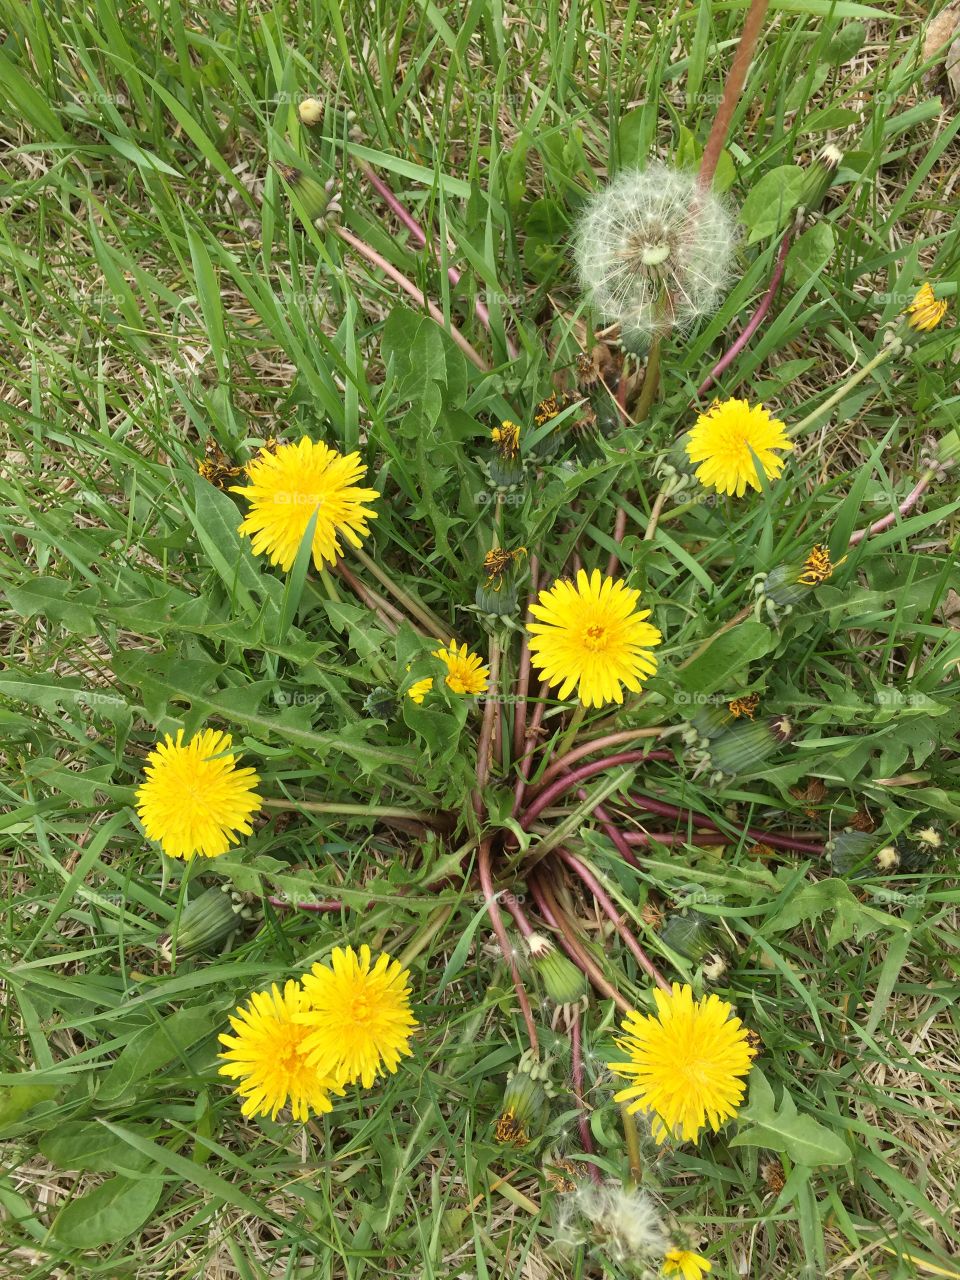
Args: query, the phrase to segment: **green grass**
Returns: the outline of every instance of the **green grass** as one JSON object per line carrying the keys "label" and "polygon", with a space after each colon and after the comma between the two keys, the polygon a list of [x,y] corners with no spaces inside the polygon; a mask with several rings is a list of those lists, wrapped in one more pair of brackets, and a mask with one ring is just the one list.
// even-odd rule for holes
{"label": "green grass", "polygon": [[[1,605],[6,657],[0,681],[4,997],[0,1046],[0,1275],[110,1277],[588,1277],[620,1273],[607,1245],[555,1252],[560,1200],[542,1173],[551,1155],[581,1160],[566,1035],[555,1032],[536,976],[526,973],[557,1093],[546,1132],[526,1150],[503,1149],[492,1137],[507,1074],[525,1046],[522,1022],[473,871],[471,790],[479,714],[453,695],[379,721],[362,710],[371,691],[435,673],[429,646],[407,626],[395,640],[337,580],[272,570],[235,534],[241,507],[195,474],[208,442],[245,461],[263,436],[307,434],[361,454],[382,497],[367,553],[476,651],[487,653],[488,629],[473,600],[494,532],[488,429],[505,416],[524,421],[575,355],[577,323],[589,323],[566,243],[582,200],[612,172],[654,153],[692,168],[707,135],[746,6],[697,0],[683,6],[309,3],[258,7],[2,4],[0,253]],[[958,419],[954,320],[856,387],[812,426],[779,483],[743,502],[701,503],[692,487],[668,502],[653,540],[642,540],[660,484],[655,465],[691,419],[692,393],[764,293],[781,239],[774,227],[740,246],[737,277],[717,314],[663,348],[663,391],[647,425],[557,450],[503,505],[500,541],[538,553],[546,575],[607,563],[617,505],[629,513],[622,566],[666,637],[648,694],[618,715],[592,713],[587,726],[678,725],[696,699],[759,692],[764,714],[788,714],[799,726],[789,749],[719,789],[688,762],[645,765],[635,785],[718,818],[733,835],[726,849],[656,846],[633,871],[591,821],[572,837],[666,975],[720,993],[760,1035],[780,1118],[764,1117],[761,1083],[744,1118],[696,1146],[641,1142],[643,1181],[680,1237],[711,1256],[715,1276],[957,1276],[957,903],[953,838],[921,869],[846,881],[816,856],[757,857],[744,825],[835,833],[866,808],[885,843],[918,824],[960,821],[956,765],[958,486],[947,472],[909,516],[854,548],[832,579],[778,627],[750,620],[688,667],[680,665],[752,599],[754,577],[824,541],[839,559],[853,530],[890,512]],[[796,0],[772,6],[720,173],[735,209],[767,175],[837,140],[846,156],[822,215],[793,252],[772,314],[720,384],[798,423],[869,359],[924,277],[953,299],[960,276],[955,210],[958,120],[945,80],[919,60],[923,33],[917,6]],[[343,940],[409,956],[420,1031],[408,1066],[309,1126],[246,1120],[216,1073],[216,1032],[246,993],[300,972]],[[131,805],[145,755],[161,731],[227,726],[276,807],[240,849],[186,874],[142,837]],[[433,299],[491,365],[482,374],[331,231],[302,222],[275,167],[306,166],[340,189],[344,223]],[[595,996],[586,1019],[587,1098],[598,1162],[612,1180],[629,1172],[609,1060],[616,1010]],[[156,946],[202,883],[232,886],[251,916],[223,952],[166,965]],[[464,273],[459,286],[405,238],[361,173],[369,161]],[[671,916],[695,909],[727,964],[719,978],[664,943],[652,907]],[[303,804],[446,811],[452,831],[431,834]],[[646,1008],[649,985],[626,950],[604,933],[607,972],[630,1000]],[[825,1155],[841,1141],[848,1158],[806,1166],[782,1138],[811,1125]],[[487,789],[490,830],[507,826],[510,761]],[[341,900],[347,910],[322,915],[270,906],[267,897]],[[324,123],[304,131],[295,106],[313,92],[325,102]],[[594,905],[571,886],[570,909],[596,939]],[[502,684],[517,672],[524,578]],[[475,297],[490,308],[492,336],[475,321]],[[565,709],[551,700],[543,724],[557,732]]]}

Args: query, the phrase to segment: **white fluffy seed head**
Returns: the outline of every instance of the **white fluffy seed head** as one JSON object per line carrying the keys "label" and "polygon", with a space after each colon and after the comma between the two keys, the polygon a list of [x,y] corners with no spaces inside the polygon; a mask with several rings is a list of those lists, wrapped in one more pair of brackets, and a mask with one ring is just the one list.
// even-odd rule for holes
{"label": "white fluffy seed head", "polygon": [[729,277],[736,237],[734,223],[721,200],[710,190],[701,190],[694,175],[651,162],[644,170],[626,170],[590,201],[580,217],[575,236],[575,253],[580,278],[593,303],[608,322],[620,322],[625,337],[641,338],[673,328],[687,328],[716,309]]}
{"label": "white fluffy seed head", "polygon": [[586,1180],[579,1182],[575,1191],[562,1198],[556,1235],[559,1246],[568,1248],[578,1245],[593,1246],[623,1269],[641,1267],[662,1256],[669,1247],[669,1239],[659,1212],[651,1199],[641,1190],[624,1188],[617,1182],[606,1182],[598,1186]]}

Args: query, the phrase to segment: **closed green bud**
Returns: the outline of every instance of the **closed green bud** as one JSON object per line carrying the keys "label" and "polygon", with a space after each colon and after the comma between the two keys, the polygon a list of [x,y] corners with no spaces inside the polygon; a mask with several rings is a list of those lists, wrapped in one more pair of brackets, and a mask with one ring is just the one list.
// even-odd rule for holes
{"label": "closed green bud", "polygon": [[704,959],[716,944],[715,931],[706,917],[695,911],[682,911],[668,914],[660,932],[660,939],[668,948],[697,963]]}
{"label": "closed green bud", "polygon": [[516,587],[512,585],[503,585],[498,589],[488,586],[486,582],[480,582],[476,588],[475,593],[475,605],[481,613],[494,618],[515,616],[518,608],[518,595]]}
{"label": "closed green bud", "polygon": [[243,920],[252,918],[252,912],[239,897],[234,895],[225,887],[212,887],[185,905],[175,935],[167,933],[157,939],[157,949],[167,964],[172,963],[174,954],[180,959],[216,949],[236,931]]}
{"label": "closed green bud", "polygon": [[305,225],[316,223],[328,215],[339,212],[339,206],[334,191],[335,184],[332,178],[325,185],[308,172],[288,165],[278,165],[277,170],[283,180],[288,186],[301,219]]}
{"label": "closed green bud", "polygon": [[855,878],[868,874],[872,868],[874,857],[878,844],[877,836],[870,833],[851,830],[840,832],[827,846],[827,852],[834,876],[845,878]]}
{"label": "closed green bud", "polygon": [[798,214],[808,215],[819,211],[827,192],[831,186],[837,169],[842,159],[842,152],[835,145],[827,144],[806,170],[798,204]]}
{"label": "closed green bud", "polygon": [[919,824],[902,833],[898,839],[897,845],[901,855],[900,869],[904,872],[915,873],[934,867],[944,853],[944,839],[939,827],[929,824]]}
{"label": "closed green bud", "polygon": [[500,1115],[495,1126],[495,1137],[498,1142],[525,1148],[545,1125],[549,1110],[549,1099],[555,1095],[548,1078],[548,1062],[538,1063],[534,1058],[531,1050],[525,1050],[517,1066],[509,1072]]}
{"label": "closed green bud", "polygon": [[709,763],[715,775],[735,777],[756,770],[779,751],[793,736],[794,728],[791,721],[785,716],[751,722],[740,721],[709,745]]}
{"label": "closed green bud", "polygon": [[365,714],[374,719],[388,721],[394,718],[398,710],[398,703],[395,691],[380,687],[376,687],[368,695],[364,702],[363,707]]}
{"label": "closed green bud", "polygon": [[815,588],[830,580],[835,570],[846,560],[846,556],[836,563],[832,561],[828,548],[823,544],[816,544],[810,551],[804,560],[794,560],[780,564],[768,573],[759,575],[753,581],[758,610],[763,606],[775,620],[779,614],[787,614]]}
{"label": "closed green bud", "polygon": [[539,934],[533,934],[526,940],[534,966],[542,981],[548,997],[559,1006],[581,1006],[588,993],[587,976],[561,951],[547,938]]}
{"label": "closed green bud", "polygon": [[714,739],[718,737],[733,725],[736,720],[727,703],[708,703],[700,706],[684,723],[682,738],[685,745],[705,747]]}

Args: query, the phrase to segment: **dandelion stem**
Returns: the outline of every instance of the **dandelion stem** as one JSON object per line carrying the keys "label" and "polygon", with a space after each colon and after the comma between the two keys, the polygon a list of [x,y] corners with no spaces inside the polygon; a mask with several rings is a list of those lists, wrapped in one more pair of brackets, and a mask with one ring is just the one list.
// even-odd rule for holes
{"label": "dandelion stem", "polygon": [[902,350],[903,342],[899,335],[895,337],[885,346],[865,365],[842,384],[820,405],[809,413],[796,425],[788,429],[787,434],[792,437],[798,437],[825,412],[836,404],[854,387],[865,379],[881,365]]}
{"label": "dandelion stem", "polygon": [[670,486],[665,484],[658,493],[652,508],[650,517],[645,530],[643,540],[648,543],[654,538],[660,517],[670,492]]}
{"label": "dandelion stem", "polygon": [[554,749],[556,753],[564,754],[568,752],[585,717],[586,707],[584,703],[578,702],[574,710],[567,727],[561,739]]}
{"label": "dandelion stem", "polygon": [[426,923],[409,942],[398,958],[398,964],[405,969],[428,946],[430,942],[443,927],[453,912],[455,904],[447,904],[437,908],[431,915]]}
{"label": "dandelion stem", "polygon": [[653,726],[645,728],[625,730],[605,735],[585,741],[562,756],[555,756],[535,784],[538,789],[544,786],[560,773],[568,770],[580,759],[611,747],[642,739],[659,737],[670,731],[662,727]]}
{"label": "dandelion stem", "polygon": [[418,289],[416,285],[399,271],[372,247],[339,225],[334,225],[331,230],[369,262],[380,269],[412,298],[420,306],[425,308],[436,322],[449,333],[451,338],[471,362],[484,373],[489,371],[486,363],[469,342],[452,322],[448,324],[441,310]]}
{"label": "dandelion stem", "polygon": [[726,140],[734,112],[741,96],[749,68],[768,8],[769,0],[752,0],[744,24],[736,52],[725,81],[723,93],[699,167],[698,182],[703,189],[710,188]]}
{"label": "dandelion stem", "polygon": [[660,364],[661,342],[659,333],[655,333],[652,338],[644,372],[644,378],[638,402],[634,410],[634,424],[639,424],[646,420],[653,404],[658,388],[660,377]]}
{"label": "dandelion stem", "polygon": [[[723,835],[722,828],[710,818],[639,793],[631,792],[629,798],[633,804],[658,816],[686,822],[707,831]],[[803,839],[771,833],[748,825],[741,833],[754,841],[787,851],[815,854],[823,854],[824,846],[822,841]],[[630,845],[647,843],[647,837],[640,833],[627,832],[623,839]],[[731,844],[736,837],[726,837]]]}
{"label": "dandelion stem", "polygon": [[641,969],[663,990],[670,992],[672,988],[644,951],[623,919],[616,906],[591,868],[564,848],[558,848],[557,853],[561,860],[580,878],[590,891],[598,904],[613,924],[624,943],[631,952]]}
{"label": "dandelion stem", "polygon": [[626,1101],[619,1104],[623,1126],[625,1143],[627,1153],[630,1179],[630,1185],[639,1185],[642,1177],[642,1161],[640,1149],[639,1136],[635,1119],[629,1110],[629,1105]]}
{"label": "dandelion stem", "polygon": [[480,845],[478,855],[478,868],[482,889],[490,917],[491,923],[513,983],[526,1027],[529,1042],[534,1058],[539,1059],[539,1045],[537,1031],[529,1001],[521,979],[512,947],[504,926],[492,880],[490,854],[490,839],[484,839]]}
{"label": "dandelion stem", "polygon": [[717,362],[697,389],[696,396],[701,397],[730,365],[747,345],[769,311],[784,274],[787,255],[793,239],[792,228],[784,234],[771,278],[766,291],[752,317],[739,336]]}
{"label": "dandelion stem", "polygon": [[854,546],[859,544],[865,538],[884,531],[893,526],[898,518],[908,513],[917,503],[937,474],[935,469],[929,468],[922,473],[914,487],[898,506],[896,510],[881,518],[866,527],[856,531],[851,535],[849,545]]}
{"label": "dandelion stem", "polygon": [[448,629],[429,609],[396,583],[391,578],[383,569],[360,548],[354,547],[352,552],[360,562],[400,603],[403,607],[426,627],[429,635],[442,643],[446,643]]}
{"label": "dandelion stem", "polygon": [[527,699],[531,666],[531,658],[529,646],[529,635],[526,628],[532,620],[529,606],[536,600],[539,577],[539,561],[537,555],[532,555],[529,562],[530,574],[530,590],[521,647],[520,664],[515,689],[513,736],[513,759],[518,760],[523,755],[526,729]]}
{"label": "dandelion stem", "polygon": [[353,574],[342,561],[338,561],[336,571],[364,604],[374,612],[386,629],[392,634],[396,634],[400,624],[409,621],[398,609]]}
{"label": "dandelion stem", "polygon": [[[528,830],[537,817],[559,797],[598,773],[622,765],[627,765],[655,759],[673,759],[672,752],[654,752],[637,750],[612,755],[601,760],[584,765],[554,780],[551,784],[540,791],[532,803],[525,811],[520,820],[521,829]],[[601,802],[606,796],[599,796]]]}
{"label": "dandelion stem", "polygon": [[[564,819],[539,841],[528,856],[527,865],[540,861],[545,855],[565,840],[581,826],[584,819],[590,816],[598,804],[602,804],[606,798],[621,787],[630,775],[630,771],[625,769],[600,784]],[[528,830],[529,811],[521,820],[521,826]]]}
{"label": "dandelion stem", "polygon": [[437,823],[440,815],[424,811],[395,807],[364,804],[348,804],[304,801],[291,799],[275,799],[265,798],[261,800],[262,807],[284,811],[298,811],[328,814],[347,817],[352,816],[386,818],[399,818],[433,825]]}
{"label": "dandelion stem", "polygon": [[499,677],[500,673],[501,649],[496,635],[491,633],[489,648],[489,670],[488,689],[485,700],[482,724],[477,749],[476,774],[477,785],[473,798],[473,805],[477,816],[482,818],[485,810],[483,798],[483,791],[488,782],[491,762],[491,748],[495,732],[495,725],[500,713]]}
{"label": "dandelion stem", "polygon": [[519,776],[515,788],[515,797],[512,813],[515,818],[523,805],[536,742],[539,735],[546,707],[545,699],[549,688],[545,681],[540,684],[538,700],[535,705],[533,715],[527,727],[524,743],[523,754],[517,762]]}
{"label": "dandelion stem", "polygon": [[[581,1015],[576,1013],[570,1027],[571,1049],[571,1067],[573,1091],[578,1111],[578,1130],[585,1155],[593,1156],[595,1151],[586,1111],[582,1046]],[[602,1175],[593,1160],[586,1162],[592,1180],[599,1185],[602,1181]],[[584,1010],[582,1018],[585,1024],[587,1014]]]}

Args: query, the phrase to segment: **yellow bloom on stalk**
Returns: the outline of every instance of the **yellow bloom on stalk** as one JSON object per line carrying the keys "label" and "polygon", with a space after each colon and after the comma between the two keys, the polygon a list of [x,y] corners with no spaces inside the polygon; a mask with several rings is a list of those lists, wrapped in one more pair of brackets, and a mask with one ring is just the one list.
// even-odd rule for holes
{"label": "yellow bloom on stalk", "polygon": [[426,695],[433,687],[433,677],[426,677],[414,683],[407,691],[407,695],[415,704],[419,705],[423,703]]}
{"label": "yellow bloom on stalk", "polygon": [[197,855],[211,858],[220,856],[239,843],[237,836],[252,834],[251,817],[262,805],[255,789],[260,780],[253,768],[237,768],[237,757],[231,753],[232,736],[209,728],[197,734],[184,745],[182,728],[174,741],[169,734],[148,755],[144,770],[145,780],[136,792],[136,810],[148,838],[158,842],[166,855],[188,860]]}
{"label": "yellow bloom on stalk", "polygon": [[697,479],[706,487],[714,487],[718,492],[742,496],[748,485],[757,491],[761,490],[757,461],[767,480],[778,479],[785,463],[776,450],[788,451],[794,448],[786,432],[785,424],[759,405],[752,406],[745,400],[730,399],[722,403],[715,401],[706,412],[700,414],[686,441],[686,452],[692,464],[700,463],[696,471]]}
{"label": "yellow bloom on stalk", "polygon": [[327,446],[304,437],[296,444],[280,445],[273,454],[263,449],[246,467],[249,485],[230,487],[252,505],[238,531],[251,537],[253,552],[266,555],[271,563],[289,572],[312,517],[317,515],[312,544],[313,562],[318,570],[333,564],[342,553],[341,537],[357,548],[369,532],[368,522],[378,514],[363,504],[380,496],[378,491],[356,485],[367,473],[358,453],[344,456]]}
{"label": "yellow bloom on stalk", "polygon": [[410,1010],[408,972],[384,952],[371,968],[371,949],[363,944],[358,955],[351,947],[333,949],[330,966],[318,963],[302,979],[308,1005],[297,1017],[305,1030],[304,1046],[310,1064],[322,1075],[334,1075],[344,1084],[360,1081],[365,1088],[372,1086],[378,1075],[396,1072],[401,1055],[410,1055],[409,1038],[417,1024]]}
{"label": "yellow bloom on stalk", "polygon": [[670,994],[655,989],[657,1017],[631,1012],[622,1023],[623,1037],[615,1042],[629,1057],[629,1061],[608,1063],[610,1069],[634,1082],[615,1095],[615,1102],[627,1102],[630,1114],[642,1109],[652,1117],[654,1135],[660,1144],[669,1136],[692,1142],[707,1125],[716,1133],[723,1121],[735,1115],[742,1102],[745,1088],[743,1078],[748,1074],[756,1051],[748,1041],[748,1031],[727,1003],[714,994],[694,1002],[691,986],[674,983]]}
{"label": "yellow bloom on stalk", "polygon": [[692,1251],[687,1250],[671,1249],[665,1255],[661,1273],[665,1280],[701,1280],[701,1277],[712,1270],[712,1265],[710,1261]]}
{"label": "yellow bloom on stalk", "polygon": [[558,580],[551,588],[540,592],[538,603],[531,604],[530,611],[537,621],[528,625],[532,662],[550,686],[560,685],[559,698],[567,698],[576,686],[583,705],[600,707],[610,702],[623,703],[623,687],[639,693],[643,679],[656,673],[658,663],[649,650],[663,640],[660,630],[645,621],[652,611],[635,609],[641,593],[594,570],[590,578],[582,569],[577,573],[576,585],[567,580]]}
{"label": "yellow bloom on stalk", "polygon": [[218,1072],[235,1080],[234,1091],[243,1099],[242,1114],[276,1117],[289,1100],[294,1120],[307,1121],[311,1115],[331,1111],[330,1092],[341,1094],[345,1091],[334,1076],[319,1072],[308,1063],[304,1045],[309,1031],[295,1019],[306,1004],[303,990],[298,983],[288,979],[282,993],[275,984],[267,991],[252,994],[246,1006],[241,1006],[229,1019],[235,1035],[220,1033],[219,1040],[228,1050],[218,1056],[224,1060]]}
{"label": "yellow bloom on stalk", "polygon": [[484,693],[488,686],[489,669],[483,665],[483,660],[478,655],[469,653],[466,642],[458,648],[455,639],[451,638],[448,648],[441,648],[431,655],[441,660],[447,668],[445,683],[456,694],[478,695]]}
{"label": "yellow bloom on stalk", "polygon": [[924,282],[911,303],[906,309],[907,323],[914,330],[925,332],[935,329],[941,322],[948,308],[947,300],[937,300],[929,282]]}

